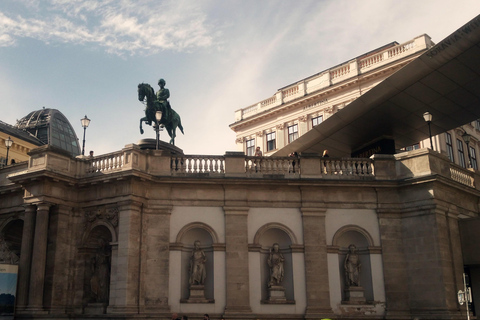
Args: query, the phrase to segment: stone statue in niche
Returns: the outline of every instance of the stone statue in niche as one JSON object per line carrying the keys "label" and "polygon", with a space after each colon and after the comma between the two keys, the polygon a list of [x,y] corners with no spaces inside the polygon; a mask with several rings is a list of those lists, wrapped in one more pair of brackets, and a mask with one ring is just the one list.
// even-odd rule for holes
{"label": "stone statue in niche", "polygon": [[285,260],[283,254],[279,250],[279,244],[275,242],[270,250],[269,256],[267,262],[270,269],[270,277],[268,285],[269,287],[276,286],[280,286],[283,280],[284,276],[284,262]]}
{"label": "stone statue in niche", "polygon": [[190,285],[204,285],[206,277],[206,269],[205,265],[206,261],[206,256],[204,252],[200,247],[200,241],[196,240],[194,243],[194,248],[192,251],[190,259],[190,277],[189,281]]}
{"label": "stone statue in niche", "polygon": [[361,266],[359,255],[358,256],[356,245],[352,244],[348,246],[349,250],[345,259],[344,264],[346,287],[360,287],[359,277]]}
{"label": "stone statue in niche", "polygon": [[7,242],[3,237],[0,237],[0,263],[10,264],[14,265],[18,264],[19,260],[19,257],[12,251],[11,251]]}
{"label": "stone statue in niche", "polygon": [[91,260],[92,276],[90,281],[90,285],[93,297],[94,302],[101,303],[107,303],[109,296],[110,272],[110,263],[111,251],[108,244],[106,240],[101,237],[98,241],[98,246],[95,255]]}

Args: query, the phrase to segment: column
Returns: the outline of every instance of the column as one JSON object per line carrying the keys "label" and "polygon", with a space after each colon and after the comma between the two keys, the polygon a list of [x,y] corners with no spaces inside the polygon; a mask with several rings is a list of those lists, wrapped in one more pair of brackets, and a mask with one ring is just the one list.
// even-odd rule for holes
{"label": "column", "polygon": [[113,257],[114,251],[112,248],[112,263],[116,260],[116,267],[111,269],[111,280],[116,282],[111,285],[111,289],[108,309],[107,313],[124,313],[126,314],[137,313],[139,309],[140,275],[140,258],[141,236],[141,214],[143,207],[142,203],[130,201],[118,203],[119,210],[118,243],[117,257]]}
{"label": "column", "polygon": [[326,238],[325,221],[326,209],[322,208],[301,208],[303,222],[304,234],[305,256],[306,291],[307,301],[306,318],[328,318],[333,315],[330,303],[330,297],[328,271]]}
{"label": "column", "polygon": [[226,301],[225,314],[236,317],[251,313],[249,290],[249,273],[248,250],[248,212],[249,208],[245,207],[224,207],[225,217],[225,231],[226,253]]}
{"label": "column", "polygon": [[28,304],[28,298],[30,275],[30,271],[32,255],[32,250],[34,233],[35,219],[35,211],[36,207],[32,205],[26,205],[25,210],[24,223],[22,235],[21,251],[20,256],[19,265],[18,284],[16,302],[16,311],[22,311]]}
{"label": "column", "polygon": [[45,203],[37,204],[37,209],[35,226],[31,268],[30,278],[29,301],[27,309],[34,312],[42,312],[43,310],[44,287],[46,263],[47,242],[50,204]]}

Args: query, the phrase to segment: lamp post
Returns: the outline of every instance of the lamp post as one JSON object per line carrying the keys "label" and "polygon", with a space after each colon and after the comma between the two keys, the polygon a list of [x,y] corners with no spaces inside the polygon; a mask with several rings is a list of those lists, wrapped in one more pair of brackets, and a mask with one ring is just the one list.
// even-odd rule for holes
{"label": "lamp post", "polygon": [[5,144],[7,149],[6,156],[6,160],[5,165],[8,165],[8,162],[9,150],[13,143],[13,140],[9,137],[5,140]]}
{"label": "lamp post", "polygon": [[83,138],[83,144],[82,151],[82,155],[84,155],[85,151],[85,139],[86,129],[89,125],[90,121],[90,118],[89,120],[85,114],[85,117],[81,119],[81,124],[84,129]]}
{"label": "lamp post", "polygon": [[427,122],[429,130],[429,135],[431,148],[433,151],[433,146],[431,130],[431,123],[433,116],[428,111],[423,114],[423,116],[425,121]]}
{"label": "lamp post", "polygon": [[156,111],[155,115],[156,121],[156,128],[155,126],[156,134],[156,150],[160,149],[159,148],[159,139],[160,123],[159,123],[162,117],[162,112],[160,111]]}
{"label": "lamp post", "polygon": [[468,157],[468,168],[471,168],[471,156],[469,146],[470,141],[471,137],[472,136],[465,131],[463,135],[462,136],[463,139],[466,144]]}

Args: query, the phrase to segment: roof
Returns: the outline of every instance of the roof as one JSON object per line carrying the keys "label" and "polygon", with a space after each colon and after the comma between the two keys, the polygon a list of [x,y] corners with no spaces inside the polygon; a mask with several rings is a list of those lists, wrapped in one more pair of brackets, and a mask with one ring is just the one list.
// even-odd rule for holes
{"label": "roof", "polygon": [[373,88],[308,132],[275,153],[274,156],[285,156],[292,152],[320,153],[327,148],[331,156],[346,156],[384,137],[393,138],[397,149],[414,144],[429,137],[428,127],[422,116],[427,111],[433,115],[431,126],[432,135],[437,135],[480,118],[480,55],[480,15],[479,15]]}
{"label": "roof", "polygon": [[24,141],[32,144],[38,146],[44,145],[44,143],[26,130],[17,128],[2,121],[0,121],[0,132],[3,132],[13,138],[17,138]]}

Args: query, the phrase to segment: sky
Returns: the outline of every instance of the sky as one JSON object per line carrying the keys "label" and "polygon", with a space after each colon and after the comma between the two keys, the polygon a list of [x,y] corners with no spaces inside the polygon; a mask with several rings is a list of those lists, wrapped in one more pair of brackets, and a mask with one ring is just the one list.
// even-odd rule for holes
{"label": "sky", "polygon": [[[0,120],[12,125],[32,111],[46,107],[60,110],[69,120],[82,144],[83,134],[80,119],[86,115],[91,121],[86,131],[86,154],[91,149],[98,155],[117,151],[144,138],[156,138],[153,128],[144,124],[145,133],[141,136],[139,128],[140,118],[145,116],[143,103],[138,100],[137,85],[144,82],[158,90],[157,81],[163,77],[170,92],[170,105],[180,115],[185,135],[178,130],[175,144],[187,154],[222,155],[227,151],[236,151],[235,134],[228,126],[234,122],[234,112],[274,95],[278,89],[394,41],[402,43],[427,33],[436,44],[480,13],[480,1],[476,0],[300,0],[189,0],[0,0]],[[170,139],[164,130],[160,135],[163,142]]]}

